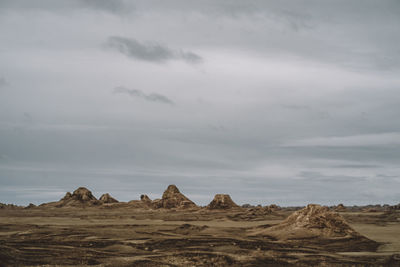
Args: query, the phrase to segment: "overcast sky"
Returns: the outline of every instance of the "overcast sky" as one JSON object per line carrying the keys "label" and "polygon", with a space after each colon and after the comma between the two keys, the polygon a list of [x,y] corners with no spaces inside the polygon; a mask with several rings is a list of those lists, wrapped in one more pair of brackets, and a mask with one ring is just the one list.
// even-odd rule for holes
{"label": "overcast sky", "polygon": [[0,0],[0,202],[23,204],[53,201],[80,186],[87,186],[97,197],[106,192],[123,201],[138,199],[142,193],[158,199],[168,184],[176,184],[184,194],[200,205],[209,203],[215,193],[229,193],[235,202],[256,204],[303,205],[308,203],[335,204],[400,203],[400,4],[399,0],[273,1],[195,1],[25,0]]}

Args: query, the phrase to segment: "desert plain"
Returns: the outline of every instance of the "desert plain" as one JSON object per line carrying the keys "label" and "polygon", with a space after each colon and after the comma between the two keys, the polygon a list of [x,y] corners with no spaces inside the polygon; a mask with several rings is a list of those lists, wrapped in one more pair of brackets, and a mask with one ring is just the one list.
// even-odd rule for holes
{"label": "desert plain", "polygon": [[170,185],[159,199],[152,200],[143,194],[140,199],[127,202],[120,202],[107,193],[98,199],[86,188],[79,188],[72,193],[68,193],[59,201],[24,207],[7,204],[0,204],[0,266],[217,266],[400,266],[400,206],[381,205],[360,207],[340,205],[329,207],[312,204],[305,207],[293,207],[238,205],[227,195],[216,195],[209,205],[202,207],[198,206],[182,193],[175,185]]}

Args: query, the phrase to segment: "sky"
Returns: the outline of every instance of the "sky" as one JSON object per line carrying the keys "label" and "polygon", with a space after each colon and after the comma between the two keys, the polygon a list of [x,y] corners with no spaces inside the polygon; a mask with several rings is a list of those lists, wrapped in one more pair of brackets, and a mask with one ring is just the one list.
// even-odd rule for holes
{"label": "sky", "polygon": [[291,206],[315,203],[327,205],[396,204],[400,202],[400,4],[398,0],[275,1],[207,0],[203,1],[45,0],[1,0],[0,8],[0,202],[27,205],[59,200],[67,192],[82,186],[89,188],[97,197],[107,192],[123,202],[139,198],[140,194],[147,194],[152,198],[159,198],[169,184],[176,184],[181,192],[200,205],[208,204],[216,193],[227,193],[238,203]]}

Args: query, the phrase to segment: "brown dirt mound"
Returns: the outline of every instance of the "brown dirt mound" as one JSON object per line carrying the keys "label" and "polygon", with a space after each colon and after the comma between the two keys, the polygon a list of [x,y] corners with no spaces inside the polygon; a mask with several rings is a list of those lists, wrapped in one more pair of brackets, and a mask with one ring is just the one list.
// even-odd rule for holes
{"label": "brown dirt mound", "polygon": [[153,204],[155,208],[168,208],[166,209],[175,208],[195,208],[198,206],[197,205],[181,193],[180,192],[178,188],[174,185],[169,185],[167,189],[163,192],[162,199],[153,201]]}
{"label": "brown dirt mound", "polygon": [[361,237],[361,235],[351,228],[343,218],[338,213],[330,211],[327,207],[323,207],[315,204],[310,204],[305,208],[295,212],[285,220],[279,224],[266,229],[258,234],[265,235],[269,235],[281,239],[294,239],[318,237],[319,238],[334,238],[347,237],[345,238]]}
{"label": "brown dirt mound", "polygon": [[209,209],[225,209],[238,208],[239,206],[235,203],[233,201],[229,195],[227,194],[216,194],[214,198],[209,204],[207,207]]}
{"label": "brown dirt mound", "polygon": [[107,193],[105,194],[103,194],[100,198],[99,200],[104,203],[117,203],[120,202]]}

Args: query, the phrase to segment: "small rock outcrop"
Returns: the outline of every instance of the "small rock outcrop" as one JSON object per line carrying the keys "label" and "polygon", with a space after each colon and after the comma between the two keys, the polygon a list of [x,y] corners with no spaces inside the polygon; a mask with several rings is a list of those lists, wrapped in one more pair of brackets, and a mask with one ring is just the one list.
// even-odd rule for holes
{"label": "small rock outcrop", "polygon": [[151,201],[151,199],[146,195],[140,195],[140,203],[146,207],[151,208],[153,205],[154,207],[153,201]]}
{"label": "small rock outcrop", "polygon": [[63,198],[62,197],[61,201],[70,199],[71,197],[72,199],[72,194],[69,192],[67,192]]}
{"label": "small rock outcrop", "polygon": [[147,195],[143,194],[140,196],[140,200],[145,203],[151,203],[152,201],[151,200]]}
{"label": "small rock outcrop", "polygon": [[235,203],[233,201],[229,195],[227,194],[216,194],[214,197],[214,198],[209,204],[207,207],[209,209],[225,209],[238,208],[239,206]]}
{"label": "small rock outcrop", "polygon": [[347,208],[341,203],[339,204],[335,207],[334,206],[334,211],[339,212],[343,212],[347,211]]}
{"label": "small rock outcrop", "polygon": [[18,209],[23,208],[23,207],[16,205],[12,204],[8,204],[0,203],[0,209]]}
{"label": "small rock outcrop", "polygon": [[164,208],[168,209],[175,208],[187,209],[191,208],[195,208],[198,206],[197,205],[181,193],[180,192],[178,188],[174,185],[169,185],[167,189],[164,192],[161,199],[153,201],[153,206],[156,208]]}
{"label": "small rock outcrop", "polygon": [[71,197],[72,199],[77,200],[83,202],[95,201],[97,200],[96,197],[94,197],[91,191],[84,187],[80,187],[74,191]]}
{"label": "small rock outcrop", "polygon": [[36,205],[32,203],[28,203],[30,204],[24,208],[27,209],[31,209],[36,207]]}
{"label": "small rock outcrop", "polygon": [[275,204],[270,204],[272,205],[267,206],[268,209],[273,212],[276,211],[277,211],[281,210],[281,206],[280,208],[279,206]]}
{"label": "small rock outcrop", "polygon": [[112,197],[111,196],[110,194],[106,193],[107,194],[103,194],[100,198],[99,200],[103,203],[118,203],[119,201]]}

